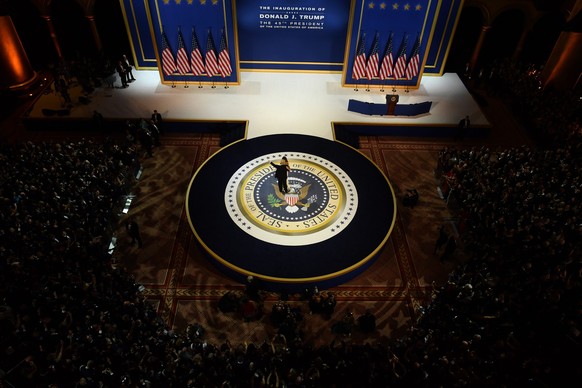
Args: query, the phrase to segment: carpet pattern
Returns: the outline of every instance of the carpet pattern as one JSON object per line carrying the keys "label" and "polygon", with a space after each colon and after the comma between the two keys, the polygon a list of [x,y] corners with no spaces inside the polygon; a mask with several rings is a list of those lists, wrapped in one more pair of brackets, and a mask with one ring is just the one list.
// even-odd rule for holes
{"label": "carpet pattern", "polygon": [[[144,285],[143,297],[154,304],[163,320],[175,330],[184,330],[189,323],[200,323],[206,330],[205,339],[216,344],[228,340],[233,344],[247,342],[260,342],[271,339],[276,330],[269,322],[269,315],[273,305],[280,297],[274,293],[267,293],[263,316],[257,321],[245,322],[237,313],[221,313],[217,306],[219,298],[230,290],[242,290],[245,286],[228,278],[211,264],[191,232],[185,212],[185,200],[188,182],[195,171],[210,155],[219,149],[220,137],[206,134],[166,135],[162,142],[162,147],[154,151],[154,156],[143,160],[143,174],[135,186],[133,203],[128,214],[123,216],[117,232],[118,241],[115,254],[122,259],[121,265],[135,275],[136,282]],[[443,283],[454,262],[441,263],[432,253],[438,226],[445,222],[452,231],[451,217],[444,202],[438,195],[433,171],[441,145],[387,141],[380,138],[368,136],[360,139],[360,151],[378,165],[389,178],[398,197],[407,188],[416,188],[420,194],[420,202],[413,210],[398,204],[398,214],[392,235],[377,259],[364,273],[342,285],[332,288],[338,303],[330,320],[318,315],[309,315],[307,302],[300,299],[298,295],[291,295],[289,303],[300,308],[304,316],[301,326],[306,341],[315,345],[329,342],[336,335],[331,332],[332,323],[342,318],[347,311],[357,316],[369,309],[376,315],[378,331],[372,335],[354,334],[352,341],[363,341],[389,337],[403,330],[418,316],[431,297],[434,287]],[[135,218],[140,226],[144,245],[143,249],[131,246],[123,222],[128,218]],[[463,253],[459,252],[455,260],[459,260]]]}

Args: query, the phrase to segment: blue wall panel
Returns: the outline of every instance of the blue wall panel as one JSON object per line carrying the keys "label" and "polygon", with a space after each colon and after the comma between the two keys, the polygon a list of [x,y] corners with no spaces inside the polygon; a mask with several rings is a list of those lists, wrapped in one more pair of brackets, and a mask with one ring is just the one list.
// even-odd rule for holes
{"label": "blue wall panel", "polygon": [[344,54],[351,0],[304,0],[288,1],[272,0],[252,1],[238,1],[236,13],[238,29],[241,69],[262,69],[313,70],[342,71]]}
{"label": "blue wall panel", "polygon": [[424,68],[424,74],[442,75],[452,40],[461,11],[464,0],[442,0],[438,14],[432,41],[427,56]]}
{"label": "blue wall panel", "polygon": [[[459,15],[464,0],[415,0],[411,2],[358,0],[120,0],[137,68],[159,69],[162,50],[161,33],[165,30],[170,48],[175,55],[178,48],[178,30],[183,34],[186,50],[190,55],[192,31],[194,27],[204,57],[208,32],[212,35],[218,53],[222,29],[225,33],[233,72],[229,77],[185,74],[160,75],[164,83],[240,82],[239,69],[253,70],[342,72],[342,82],[344,86],[371,85],[409,87],[418,87],[423,74],[442,74]],[[364,37],[366,59],[371,55],[373,41],[377,37],[380,66],[390,35],[393,43],[392,52],[395,61],[405,36],[407,41],[405,52],[409,60],[416,40],[419,39],[419,73],[412,78],[354,79],[353,68],[358,42]]]}
{"label": "blue wall panel", "polygon": [[[422,68],[431,39],[438,8],[440,2],[433,0],[418,0],[411,2],[375,2],[368,0],[357,0],[355,8],[351,28],[349,47],[346,54],[347,60],[344,69],[344,85],[352,86],[363,85],[390,85],[412,87],[418,87],[422,74]],[[409,80],[402,77],[396,79],[391,77],[383,81],[377,77],[370,79],[356,79],[354,71],[354,63],[359,43],[363,37],[366,58],[370,57],[375,37],[377,37],[379,49],[379,63],[383,61],[385,50],[391,35],[393,44],[391,52],[395,63],[402,45],[406,42],[405,54],[408,60],[411,56],[415,40],[419,40],[420,71],[416,76]]]}

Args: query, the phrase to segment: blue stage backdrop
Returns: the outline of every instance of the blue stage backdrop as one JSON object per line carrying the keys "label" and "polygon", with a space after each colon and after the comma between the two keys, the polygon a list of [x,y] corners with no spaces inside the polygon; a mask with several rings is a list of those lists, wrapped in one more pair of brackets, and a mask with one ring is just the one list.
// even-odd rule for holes
{"label": "blue stage backdrop", "polygon": [[148,69],[153,70],[158,68],[158,64],[155,51],[154,44],[150,30],[149,18],[149,12],[145,1],[124,0],[120,0],[120,3],[124,17],[128,35],[132,48],[135,67],[141,69]]}
{"label": "blue stage backdrop", "polygon": [[409,2],[377,2],[369,0],[357,0],[350,28],[350,38],[345,61],[343,82],[344,86],[359,85],[387,85],[413,87],[418,87],[422,75],[424,62],[432,37],[440,1],[432,0],[417,0]]}
{"label": "blue stage backdrop", "polygon": [[426,55],[426,59],[424,67],[424,75],[443,75],[444,69],[452,41],[461,12],[464,0],[441,0],[434,31],[429,50]]}
{"label": "blue stage backdrop", "polygon": [[[426,0],[379,2],[368,0],[223,0],[119,0],[122,7],[136,65],[140,69],[159,69],[163,83],[240,83],[239,69],[254,70],[342,72],[342,84],[347,87],[355,85],[417,87],[423,74],[442,75],[462,6],[464,0]],[[162,55],[164,51],[177,61],[179,49],[184,46],[181,57],[190,59],[190,68],[184,66],[171,70],[171,57]],[[201,60],[195,61],[200,67],[192,68],[193,28],[196,34]],[[223,36],[229,63],[220,67],[221,40]],[[213,64],[213,57],[205,58],[209,48],[209,35],[216,54],[217,65]],[[207,66],[215,74],[209,78]],[[162,32],[166,34],[166,46],[163,41]],[[164,68],[162,58],[169,58]],[[179,30],[182,34],[182,43],[179,42]]]}
{"label": "blue stage backdrop", "polygon": [[240,64],[241,69],[262,69],[324,71],[342,72],[351,0],[298,0],[292,1],[270,0],[246,0],[235,3],[239,38]]}
{"label": "blue stage backdrop", "polygon": [[202,1],[184,0],[180,1],[172,0],[147,0],[147,6],[149,10],[151,30],[154,40],[161,78],[163,83],[239,83],[238,54],[234,31],[233,8],[230,0],[214,0]]}

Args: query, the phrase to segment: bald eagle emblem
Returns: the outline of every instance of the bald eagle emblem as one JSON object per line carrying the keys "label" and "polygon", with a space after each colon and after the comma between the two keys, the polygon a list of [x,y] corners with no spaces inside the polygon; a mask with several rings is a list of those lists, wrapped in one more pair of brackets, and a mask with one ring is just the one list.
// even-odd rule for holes
{"label": "bald eagle emblem", "polygon": [[316,196],[313,196],[308,199],[306,199],[309,193],[310,184],[302,186],[298,184],[289,185],[290,192],[284,194],[279,192],[277,185],[273,184],[273,188],[274,194],[268,194],[268,203],[273,207],[283,207],[289,213],[295,213],[299,210],[306,211],[313,202],[315,202]]}

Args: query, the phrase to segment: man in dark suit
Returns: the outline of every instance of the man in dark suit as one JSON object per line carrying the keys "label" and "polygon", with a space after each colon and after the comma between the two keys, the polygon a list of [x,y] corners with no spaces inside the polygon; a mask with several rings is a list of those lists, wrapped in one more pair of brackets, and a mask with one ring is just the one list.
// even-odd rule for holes
{"label": "man in dark suit", "polygon": [[131,82],[136,80],[134,77],[132,72],[133,68],[133,67],[129,61],[129,60],[126,55],[123,55],[122,57],[122,61],[124,68],[125,71],[127,75],[126,76],[128,82]]}
{"label": "man in dark suit", "polygon": [[468,115],[464,117],[466,118],[461,119],[458,125],[458,127],[457,132],[455,136],[455,140],[463,140],[465,134],[468,129],[469,129],[470,125],[470,120]]}
{"label": "man in dark suit", "polygon": [[151,116],[152,121],[157,125],[162,121],[162,115],[156,110],[154,110]]}
{"label": "man in dark suit", "polygon": [[151,116],[151,120],[154,125],[158,127],[157,128],[161,135],[162,132],[163,134],[162,121],[163,119],[161,114],[156,110],[154,110]]}
{"label": "man in dark suit", "polygon": [[140,249],[143,245],[143,241],[142,241],[140,232],[138,224],[134,220],[130,220],[126,222],[126,229],[128,233],[132,240],[131,241],[132,246],[133,244],[137,243]]}
{"label": "man in dark suit", "polygon": [[128,87],[127,74],[127,72],[123,63],[121,60],[119,60],[116,67],[116,70],[119,74],[122,85],[121,87],[124,88]]}
{"label": "man in dark suit", "polygon": [[290,169],[287,159],[285,155],[282,159],[281,164],[278,165],[272,162],[270,164],[276,168],[275,175],[278,181],[278,185],[280,192],[284,194],[290,192],[287,183],[287,175]]}

